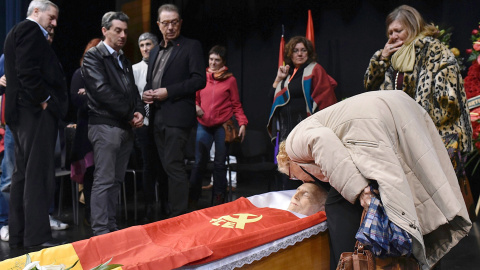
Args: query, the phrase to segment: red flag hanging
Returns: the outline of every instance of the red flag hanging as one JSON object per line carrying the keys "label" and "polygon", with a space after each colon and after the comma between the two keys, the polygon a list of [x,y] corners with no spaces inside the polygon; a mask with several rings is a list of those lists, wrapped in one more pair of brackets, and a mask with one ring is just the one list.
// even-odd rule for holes
{"label": "red flag hanging", "polygon": [[285,65],[284,58],[284,47],[285,43],[284,38],[284,27],[282,24],[282,34],[280,44],[279,52],[278,65],[279,67]]}
{"label": "red flag hanging", "polygon": [[312,42],[313,47],[314,51],[316,51],[315,50],[314,31],[312,15],[311,14],[311,10],[308,10],[308,17],[306,33],[306,38]]}

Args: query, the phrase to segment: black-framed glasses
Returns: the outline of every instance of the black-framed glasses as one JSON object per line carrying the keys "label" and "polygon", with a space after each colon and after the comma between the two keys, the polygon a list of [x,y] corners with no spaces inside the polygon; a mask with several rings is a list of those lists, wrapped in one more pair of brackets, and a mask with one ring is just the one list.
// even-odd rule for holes
{"label": "black-framed glasses", "polygon": [[163,25],[161,26],[168,27],[170,24],[172,27],[176,27],[179,23],[180,21],[179,19],[175,19],[171,21],[165,21],[159,22]]}

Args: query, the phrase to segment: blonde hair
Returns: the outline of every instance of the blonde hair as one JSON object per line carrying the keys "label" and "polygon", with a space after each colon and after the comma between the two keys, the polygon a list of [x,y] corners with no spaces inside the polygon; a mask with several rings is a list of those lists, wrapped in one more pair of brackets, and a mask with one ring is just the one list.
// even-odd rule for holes
{"label": "blonde hair", "polygon": [[286,151],[286,141],[282,141],[279,146],[279,150],[277,156],[278,171],[287,175],[289,175],[289,171],[290,165],[291,160]]}
{"label": "blonde hair", "polygon": [[419,12],[414,8],[410,6],[406,5],[401,5],[394,10],[387,16],[386,20],[387,34],[388,39],[388,28],[393,21],[399,21],[407,29],[408,33],[407,39],[405,41],[406,45],[418,36],[420,34],[427,36],[437,37],[439,33],[438,29],[432,24],[427,24]]}

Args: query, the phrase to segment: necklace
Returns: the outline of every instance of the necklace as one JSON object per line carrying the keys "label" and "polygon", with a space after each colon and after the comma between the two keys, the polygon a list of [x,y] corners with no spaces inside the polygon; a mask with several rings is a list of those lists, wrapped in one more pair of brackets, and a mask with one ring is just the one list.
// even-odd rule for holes
{"label": "necklace", "polygon": [[398,77],[400,72],[398,71],[397,71],[395,79],[395,86],[394,84],[395,89],[393,90],[399,90],[397,89],[398,81]]}

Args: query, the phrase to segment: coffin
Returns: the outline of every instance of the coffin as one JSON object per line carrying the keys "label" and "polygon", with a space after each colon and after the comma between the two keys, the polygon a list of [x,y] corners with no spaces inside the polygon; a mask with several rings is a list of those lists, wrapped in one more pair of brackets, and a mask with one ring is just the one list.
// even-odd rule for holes
{"label": "coffin", "polygon": [[[285,269],[303,267],[307,269],[329,269],[329,259],[328,237],[325,212],[321,212],[305,217],[285,210],[291,197],[295,191],[283,191],[253,196],[249,198],[240,198],[232,202],[217,206],[192,212],[181,216],[145,225],[132,227],[119,231],[68,244],[31,253],[32,261],[40,261],[41,265],[64,263],[68,267],[78,260],[80,262],[72,269],[90,269],[111,259],[111,263],[122,264],[124,269],[232,269],[238,267],[249,269]],[[0,262],[0,269],[15,269],[25,263],[25,255]]]}

